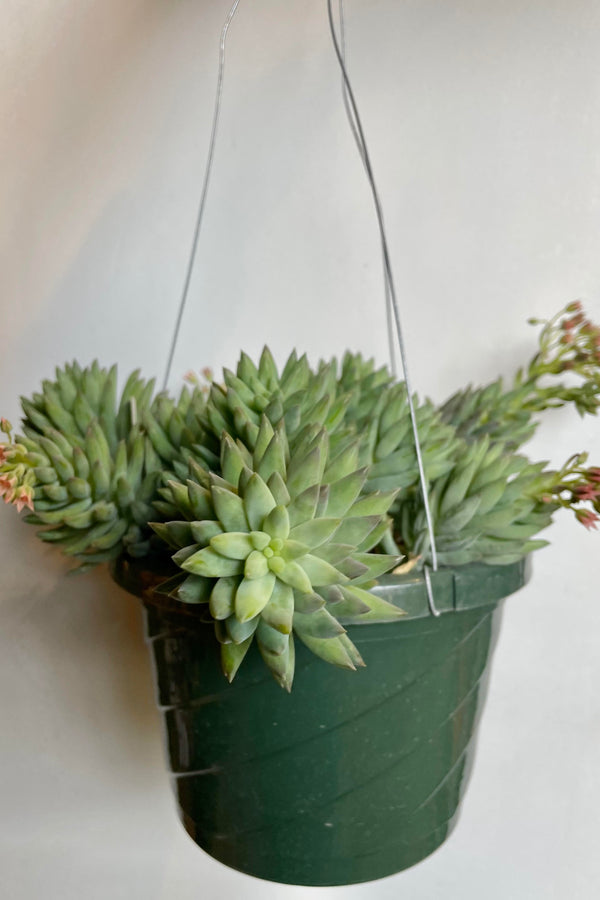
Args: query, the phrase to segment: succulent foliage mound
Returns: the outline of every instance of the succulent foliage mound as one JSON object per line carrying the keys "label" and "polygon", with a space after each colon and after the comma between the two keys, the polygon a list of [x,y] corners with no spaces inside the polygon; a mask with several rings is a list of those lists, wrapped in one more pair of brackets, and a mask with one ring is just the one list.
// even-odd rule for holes
{"label": "succulent foliage mound", "polygon": [[[27,520],[41,527],[40,536],[87,566],[123,555],[145,558],[172,556],[174,575],[159,589],[178,601],[196,606],[201,616],[214,624],[226,675],[232,679],[253,641],[280,685],[290,689],[294,668],[294,635],[324,660],[351,669],[363,663],[343,628],[347,622],[397,619],[401,612],[368,592],[375,580],[403,560],[403,570],[432,561],[405,383],[395,383],[388,371],[353,353],[311,367],[306,357],[292,353],[280,372],[266,347],[257,365],[243,353],[235,370],[224,369],[222,382],[183,391],[176,401],[133,373],[117,399],[116,370],[66,365],[29,400],[23,399],[23,434],[14,438],[8,421],[0,422],[8,440],[0,444],[0,496],[20,509],[28,508]],[[600,468],[587,466],[586,454],[576,454],[558,471],[515,452],[534,432],[539,411],[572,402],[581,414],[595,414],[600,403],[600,333],[575,302],[542,326],[538,351],[505,391],[502,381],[457,392],[440,407],[413,397],[440,565],[460,565],[476,561],[497,564],[514,562],[547,542],[535,538],[560,507],[571,509],[582,524],[593,529],[600,519]]]}
{"label": "succulent foliage mound", "polygon": [[[144,382],[135,371],[129,378],[117,403],[117,367],[105,371],[96,364],[84,369],[75,363],[56,370],[56,381],[44,381],[41,392],[21,401],[24,415],[21,437],[0,446],[0,487],[6,501],[31,510],[26,521],[45,527],[38,534],[44,541],[57,543],[65,554],[78,558],[86,566],[109,560],[124,551],[137,558],[151,552],[152,532],[147,523],[157,517],[153,505],[166,465],[185,454],[199,432],[191,413],[192,395],[184,389],[177,405],[163,394],[153,401],[154,381]],[[4,421],[3,430],[11,436],[10,424]]]}

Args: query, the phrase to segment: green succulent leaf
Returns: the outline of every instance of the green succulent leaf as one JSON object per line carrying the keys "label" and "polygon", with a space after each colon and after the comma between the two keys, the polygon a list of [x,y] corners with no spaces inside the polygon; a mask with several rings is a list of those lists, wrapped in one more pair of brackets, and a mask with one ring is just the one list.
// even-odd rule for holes
{"label": "green succulent leaf", "polygon": [[268,572],[261,577],[248,578],[244,577],[237,590],[235,597],[235,615],[239,621],[243,623],[255,618],[264,608],[268,604],[272,594],[275,582],[275,577],[273,573]]}
{"label": "green succulent leaf", "polygon": [[186,571],[196,575],[200,575],[206,578],[219,578],[225,576],[241,575],[244,569],[244,565],[242,561],[225,557],[218,553],[211,547],[206,547],[193,554],[182,563],[181,567]]}

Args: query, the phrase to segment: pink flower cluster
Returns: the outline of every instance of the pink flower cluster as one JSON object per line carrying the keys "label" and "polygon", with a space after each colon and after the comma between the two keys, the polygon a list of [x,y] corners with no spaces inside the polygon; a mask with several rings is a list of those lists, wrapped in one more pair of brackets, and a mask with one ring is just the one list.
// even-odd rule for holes
{"label": "pink flower cluster", "polygon": [[566,307],[567,316],[560,321],[560,329],[562,333],[559,343],[574,351],[574,355],[562,361],[562,370],[572,370],[586,364],[600,365],[600,328],[586,318],[581,301],[575,301]]}
{"label": "pink flower cluster", "polygon": [[[15,445],[10,443],[0,443],[0,497],[4,499],[4,503],[12,503],[20,513],[26,507],[34,512],[33,494],[34,490],[30,483],[22,483],[21,479],[25,473],[24,465],[20,464],[13,464],[13,458],[16,449]],[[0,430],[9,435],[11,427],[7,420],[0,419]]]}
{"label": "pink flower cluster", "polygon": [[600,520],[600,467],[591,467],[581,471],[582,480],[571,487],[571,503],[590,503],[593,508],[579,508],[574,510],[577,520],[588,529],[596,529]]}
{"label": "pink flower cluster", "polygon": [[4,500],[5,503],[11,503],[16,506],[18,512],[21,512],[23,508],[27,507],[32,511],[34,510],[33,499],[33,489],[31,485],[19,485],[16,476],[4,473],[0,475],[0,495]]}
{"label": "pink flower cluster", "polygon": [[[600,467],[594,466],[586,468],[587,454],[577,454],[570,458],[560,472],[549,473],[550,480],[545,481],[543,492],[538,495],[538,499],[545,504],[555,504],[560,507],[571,509],[578,521],[588,529],[597,529],[600,523]],[[579,506],[579,504],[590,504],[587,506]]]}

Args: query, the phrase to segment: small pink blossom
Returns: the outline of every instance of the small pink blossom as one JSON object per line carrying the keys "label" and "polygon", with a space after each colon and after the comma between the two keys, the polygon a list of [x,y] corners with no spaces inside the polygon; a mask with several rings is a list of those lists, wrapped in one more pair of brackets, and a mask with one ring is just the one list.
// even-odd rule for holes
{"label": "small pink blossom", "polygon": [[600,490],[591,483],[584,483],[576,486],[572,491],[574,499],[581,501],[595,501],[600,495]]}
{"label": "small pink blossom", "polygon": [[16,493],[13,502],[16,507],[18,512],[21,512],[25,507],[29,508],[32,512],[34,511],[33,498],[33,489],[29,486],[21,486]]}
{"label": "small pink blossom", "polygon": [[596,529],[600,518],[596,513],[586,509],[575,510],[576,519],[588,529]]}
{"label": "small pink blossom", "polygon": [[14,495],[14,489],[17,483],[17,478],[5,474],[0,476],[0,497],[3,497],[6,503],[12,502]]}
{"label": "small pink blossom", "polygon": [[589,468],[586,473],[589,482],[596,483],[600,484],[600,467],[594,467]]}

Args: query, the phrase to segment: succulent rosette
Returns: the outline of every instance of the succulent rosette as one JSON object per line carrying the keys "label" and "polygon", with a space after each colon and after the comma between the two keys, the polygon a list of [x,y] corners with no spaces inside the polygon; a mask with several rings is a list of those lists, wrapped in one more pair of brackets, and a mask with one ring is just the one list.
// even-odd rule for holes
{"label": "succulent rosette", "polygon": [[9,423],[2,424],[8,440],[0,445],[0,496],[20,509],[28,508],[27,522],[44,527],[38,534],[43,541],[56,543],[66,555],[79,559],[84,567],[106,561],[125,551],[135,557],[149,554],[153,536],[147,521],[157,516],[153,506],[164,468],[178,458],[183,459],[201,433],[193,406],[199,406],[197,396],[184,390],[177,404],[162,394],[153,399],[154,381],[145,382],[136,371],[129,378],[117,402],[117,369],[103,369],[96,363],[85,369],[75,363],[56,370],[55,381],[45,380],[41,391],[29,399],[21,398],[24,413],[23,434],[13,439]]}
{"label": "succulent rosette", "polygon": [[177,551],[173,558],[182,571],[163,589],[182,602],[206,605],[220,643],[223,671],[231,681],[254,640],[267,665],[281,686],[290,690],[294,672],[294,635],[323,660],[351,670],[364,663],[341,623],[396,620],[403,612],[367,591],[376,578],[398,563],[398,556],[370,553],[389,526],[386,514],[396,492],[362,494],[367,472],[357,467],[358,443],[349,441],[332,454],[326,430],[313,426],[304,428],[290,450],[284,422],[274,429],[267,417],[263,416],[252,451],[226,433],[221,437],[220,476],[190,462],[191,478],[185,484],[170,481],[161,510],[176,509],[182,518],[153,526],[158,534]]}

